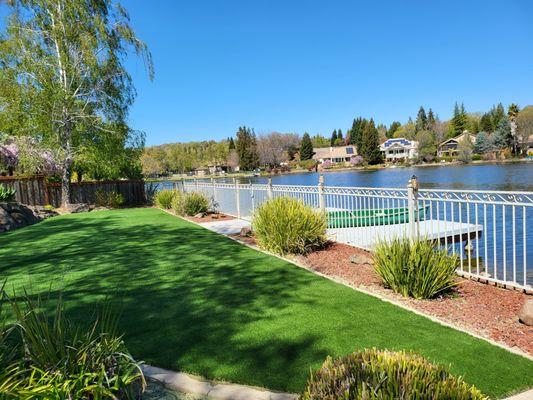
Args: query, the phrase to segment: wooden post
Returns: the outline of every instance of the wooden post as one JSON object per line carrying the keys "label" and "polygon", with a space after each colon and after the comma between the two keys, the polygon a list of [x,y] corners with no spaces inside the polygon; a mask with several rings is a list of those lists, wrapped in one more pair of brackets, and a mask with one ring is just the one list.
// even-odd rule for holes
{"label": "wooden post", "polygon": [[43,187],[44,199],[44,205],[48,205],[50,204],[48,186],[46,177],[42,176],[44,177],[41,177]]}
{"label": "wooden post", "polygon": [[411,240],[418,239],[419,233],[418,225],[417,221],[418,213],[418,182],[417,178],[414,174],[409,181],[407,186],[408,192],[408,205],[409,227],[410,236]]}
{"label": "wooden post", "polygon": [[325,211],[325,204],[324,185],[324,178],[323,174],[320,174],[319,178],[318,189],[319,203],[319,207],[321,211]]}

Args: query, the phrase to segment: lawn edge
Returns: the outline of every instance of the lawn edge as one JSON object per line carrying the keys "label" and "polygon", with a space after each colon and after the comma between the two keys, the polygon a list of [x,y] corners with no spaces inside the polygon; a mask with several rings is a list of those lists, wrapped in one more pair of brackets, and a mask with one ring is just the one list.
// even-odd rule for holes
{"label": "lawn edge", "polygon": [[156,209],[195,225],[214,233],[227,238],[247,247],[267,255],[275,257],[308,271],[316,275],[334,282],[348,287],[354,290],[379,299],[426,318],[443,326],[451,328],[487,342],[515,354],[523,357],[533,362],[533,356],[519,349],[511,347],[505,344],[480,335],[463,327],[455,325],[431,315],[429,315],[402,303],[386,297],[378,293],[353,285],[346,281],[340,278],[327,275],[312,269],[297,260],[266,251],[258,247],[237,239],[237,238],[211,231],[201,224],[170,212],[171,211],[153,207]]}

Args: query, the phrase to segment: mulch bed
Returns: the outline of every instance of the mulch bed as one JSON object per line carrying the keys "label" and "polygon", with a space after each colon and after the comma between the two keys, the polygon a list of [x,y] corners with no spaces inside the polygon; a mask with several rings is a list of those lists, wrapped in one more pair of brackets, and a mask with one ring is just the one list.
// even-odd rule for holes
{"label": "mulch bed", "polygon": [[[400,303],[425,314],[454,325],[479,335],[518,349],[533,356],[533,327],[529,327],[519,322],[517,316],[520,308],[527,299],[532,299],[531,295],[517,291],[498,287],[458,277],[459,284],[450,294],[431,300],[417,300],[404,297],[382,286],[379,278],[373,268],[370,253],[344,244],[336,243],[331,243],[325,249],[313,252],[305,256],[295,256],[296,261],[315,271],[341,280],[355,287],[359,287]],[[231,235],[236,239],[250,245],[255,245],[254,237],[242,237],[238,235]],[[353,257],[357,258],[358,263],[354,263],[349,260]]]}
{"label": "mulch bed", "polygon": [[185,218],[193,222],[199,223],[214,222],[216,221],[231,220],[235,218],[221,213],[214,214],[216,213],[208,213],[208,214],[200,218],[193,217],[187,216]]}

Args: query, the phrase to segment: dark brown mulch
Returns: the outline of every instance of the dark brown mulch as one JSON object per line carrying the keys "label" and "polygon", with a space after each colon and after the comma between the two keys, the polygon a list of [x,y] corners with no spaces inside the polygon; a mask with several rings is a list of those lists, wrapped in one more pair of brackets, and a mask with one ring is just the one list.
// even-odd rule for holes
{"label": "dark brown mulch", "polygon": [[392,300],[400,302],[414,309],[477,334],[505,344],[511,347],[516,347],[533,356],[533,328],[520,323],[517,317],[518,312],[524,302],[532,297],[527,294],[465,279],[458,278],[458,285],[451,294],[431,300],[417,300],[403,297],[383,287],[371,264],[355,264],[350,262],[350,256],[357,255],[367,258],[370,263],[372,258],[368,252],[343,244],[335,243],[323,250],[314,252],[304,257],[298,257],[298,261],[316,271],[326,275],[339,278],[356,287],[361,287],[386,297]]}
{"label": "dark brown mulch", "polygon": [[192,217],[188,216],[184,217],[188,220],[198,223],[212,222],[216,221],[231,220],[235,218],[221,213],[214,214],[216,213],[209,213],[203,217],[199,218]]}

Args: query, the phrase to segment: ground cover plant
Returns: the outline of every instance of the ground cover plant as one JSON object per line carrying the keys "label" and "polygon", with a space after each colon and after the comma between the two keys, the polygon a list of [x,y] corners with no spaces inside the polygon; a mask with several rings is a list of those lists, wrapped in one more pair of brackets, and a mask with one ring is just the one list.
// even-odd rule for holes
{"label": "ground cover plant", "polygon": [[337,357],[366,348],[415,351],[434,363],[450,366],[450,371],[487,394],[496,397],[533,386],[533,362],[525,358],[375,298],[320,277],[280,259],[256,251],[158,209],[143,208],[59,216],[30,227],[0,235],[0,275],[8,280],[7,290],[11,293],[27,286],[35,295],[61,289],[66,310],[75,323],[84,322],[91,313],[95,301],[120,299],[121,318],[119,326],[130,351],[135,358],[160,367],[199,374],[205,377],[298,393],[303,391],[311,369],[319,369],[327,355]]}
{"label": "ground cover plant", "polygon": [[419,240],[413,241],[408,238],[396,239],[389,242],[380,242],[376,248],[373,257],[375,270],[382,280],[385,286],[404,296],[420,299],[429,299],[446,292],[456,285],[457,279],[455,272],[458,262],[457,256],[451,255],[444,249],[439,249],[433,241]]}
{"label": "ground cover plant", "polygon": [[373,349],[366,349],[335,359],[328,357],[322,366],[318,371],[311,373],[306,388],[299,400],[332,400],[336,399],[351,400],[410,399],[457,400],[484,400],[489,399],[476,388],[464,382],[461,377],[457,377],[450,373],[446,367],[433,364],[415,353],[402,351],[396,352]]}
{"label": "ground cover plant", "polygon": [[106,191],[101,189],[97,189],[95,193],[95,205],[97,206],[113,208],[118,208],[125,204],[125,200],[122,194],[115,191]]}
{"label": "ground cover plant", "polygon": [[325,214],[305,205],[302,201],[287,197],[278,197],[262,204],[254,213],[252,223],[252,228],[258,243],[262,248],[282,255],[287,253],[304,254],[312,250],[320,248],[326,243],[326,233],[327,223]]}
{"label": "ground cover plant", "polygon": [[158,207],[164,209],[171,209],[172,207],[172,202],[175,196],[179,195],[179,192],[175,190],[171,190],[166,189],[159,191],[154,195],[154,204]]}
{"label": "ground cover plant", "polygon": [[0,201],[8,202],[14,200],[16,192],[14,188],[9,188],[5,186],[2,184],[0,184]]}

